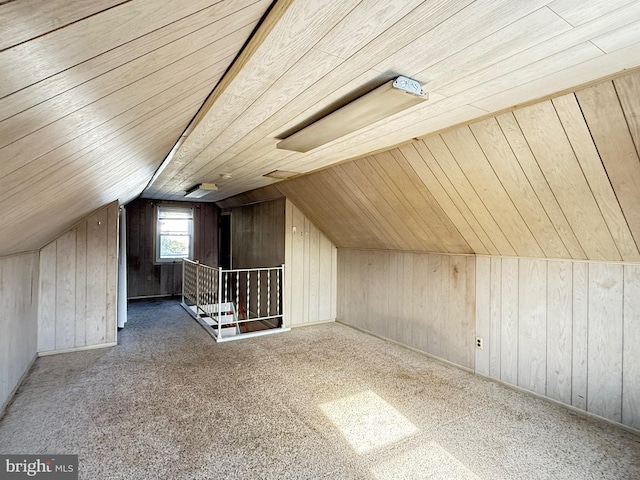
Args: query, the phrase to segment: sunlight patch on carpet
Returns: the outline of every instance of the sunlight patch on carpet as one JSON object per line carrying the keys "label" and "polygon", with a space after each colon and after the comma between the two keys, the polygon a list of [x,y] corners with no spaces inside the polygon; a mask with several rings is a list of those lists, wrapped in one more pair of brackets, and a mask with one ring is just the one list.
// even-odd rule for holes
{"label": "sunlight patch on carpet", "polygon": [[372,391],[366,391],[320,405],[320,407],[325,414],[338,428],[349,443],[357,453],[364,453],[380,447],[386,446],[403,439],[420,431],[415,426],[394,408]]}

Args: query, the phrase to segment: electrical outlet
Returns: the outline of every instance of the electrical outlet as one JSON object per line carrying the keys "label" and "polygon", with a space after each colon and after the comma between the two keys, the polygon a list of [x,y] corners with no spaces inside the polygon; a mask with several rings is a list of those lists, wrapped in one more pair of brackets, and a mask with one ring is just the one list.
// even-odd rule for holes
{"label": "electrical outlet", "polygon": [[476,348],[479,349],[483,350],[483,339],[480,337],[476,337]]}

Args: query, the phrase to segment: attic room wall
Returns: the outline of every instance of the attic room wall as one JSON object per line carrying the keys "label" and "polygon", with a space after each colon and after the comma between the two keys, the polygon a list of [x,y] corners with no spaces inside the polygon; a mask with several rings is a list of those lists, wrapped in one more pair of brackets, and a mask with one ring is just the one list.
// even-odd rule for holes
{"label": "attic room wall", "polygon": [[640,264],[543,260],[491,257],[478,257],[476,269],[477,333],[484,341],[483,350],[476,350],[476,372],[500,380],[622,424],[640,429]]}
{"label": "attic room wall", "polygon": [[337,318],[337,250],[335,246],[297,206],[287,199],[286,204],[285,235],[285,312],[288,316],[286,325],[293,326],[333,321]]}
{"label": "attic room wall", "polygon": [[281,266],[285,261],[285,199],[281,199],[233,208],[231,212],[232,260],[232,268],[249,268]]}
{"label": "attic room wall", "polygon": [[8,256],[0,257],[0,333],[0,400],[0,418],[3,413],[7,403],[36,356],[37,350],[38,274],[38,251]]}
{"label": "attic room wall", "polygon": [[338,248],[338,320],[366,331],[392,340],[469,369],[474,369],[475,311],[475,257],[466,255],[448,255],[389,251],[359,250]]}
{"label": "attic room wall", "polygon": [[[234,268],[247,268],[259,266],[276,266],[285,264],[285,273],[283,297],[286,327],[332,321],[336,319],[337,273],[337,249],[326,236],[290,201],[282,198],[245,206],[236,206],[231,209],[233,234],[232,243]],[[234,201],[226,204],[233,205]]]}
{"label": "attic room wall", "polygon": [[214,203],[175,202],[152,200],[139,198],[126,205],[127,221],[127,272],[128,298],[133,298],[176,295],[181,294],[182,270],[181,262],[159,264],[155,263],[155,251],[156,205],[172,205],[194,208],[194,259],[211,266],[218,266],[218,229],[219,209]]}
{"label": "attic room wall", "polygon": [[52,242],[41,249],[40,256],[38,327],[38,350],[40,354],[112,345],[116,343],[118,240],[118,201],[98,210]]}

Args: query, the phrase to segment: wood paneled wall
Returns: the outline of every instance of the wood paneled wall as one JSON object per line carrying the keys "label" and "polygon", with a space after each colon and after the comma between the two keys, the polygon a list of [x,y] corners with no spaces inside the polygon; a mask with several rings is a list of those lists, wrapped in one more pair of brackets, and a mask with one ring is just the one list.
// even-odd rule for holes
{"label": "wood paneled wall", "polygon": [[477,335],[484,339],[484,348],[476,351],[476,371],[614,421],[640,429],[640,265],[489,257],[478,257],[476,268]]}
{"label": "wood paneled wall", "polygon": [[337,290],[337,248],[294,204],[287,200],[286,205],[285,234],[285,325],[292,326],[336,320]]}
{"label": "wood paneled wall", "polygon": [[2,416],[5,406],[35,357],[37,350],[38,277],[38,252],[30,252],[6,257],[0,257],[0,417]]}
{"label": "wood paneled wall", "polygon": [[281,266],[285,261],[285,198],[276,200],[258,203],[231,209],[232,258],[232,268],[249,268]]}
{"label": "wood paneled wall", "polygon": [[182,286],[182,262],[155,264],[155,253],[156,204],[194,207],[194,258],[208,265],[218,266],[218,226],[219,210],[213,203],[170,202],[154,201],[139,198],[126,205],[127,221],[127,272],[128,298],[148,297],[180,294]]}
{"label": "wood paneled wall", "polygon": [[40,252],[40,267],[38,325],[38,352],[42,353],[105,345],[112,345],[116,343],[117,288],[118,202],[114,202],[99,210],[46,246]]}
{"label": "wood paneled wall", "polygon": [[342,322],[393,340],[470,369],[474,368],[475,309],[475,292],[476,288],[475,261],[474,256],[342,249],[338,250],[338,319]]}

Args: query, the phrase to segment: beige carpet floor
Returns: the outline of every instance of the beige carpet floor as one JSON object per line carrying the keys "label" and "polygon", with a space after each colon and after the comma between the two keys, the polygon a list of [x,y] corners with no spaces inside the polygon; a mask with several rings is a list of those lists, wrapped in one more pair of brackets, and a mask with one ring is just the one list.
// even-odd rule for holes
{"label": "beige carpet floor", "polygon": [[640,479],[640,437],[610,425],[581,416],[562,407],[507,388],[339,324],[297,328],[290,332],[216,345],[212,338],[174,301],[149,301],[130,304],[130,322],[120,334],[118,347],[39,358],[0,423],[0,453],[79,454],[81,479],[320,479]]}

